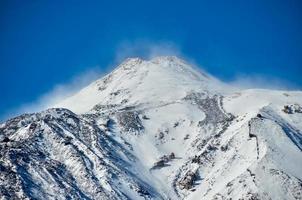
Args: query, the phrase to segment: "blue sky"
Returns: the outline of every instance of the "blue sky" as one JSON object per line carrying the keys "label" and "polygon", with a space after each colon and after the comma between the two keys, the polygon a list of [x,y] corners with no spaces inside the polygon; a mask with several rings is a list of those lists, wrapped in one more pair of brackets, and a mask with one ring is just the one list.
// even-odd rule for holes
{"label": "blue sky", "polygon": [[1,89],[0,112],[0,120],[20,112],[20,108],[44,98],[49,98],[50,90],[74,91],[79,80],[83,85],[109,69],[123,58],[129,56],[140,56],[147,57],[151,50],[155,48],[158,54],[176,54],[188,58],[204,68],[208,72],[225,81],[250,80],[260,80],[260,86],[266,87],[266,83],[271,86],[281,87],[283,85],[291,89],[302,89],[302,20],[302,4],[300,0],[218,1],[156,1],[75,1],[1,0],[0,5],[0,85]]}

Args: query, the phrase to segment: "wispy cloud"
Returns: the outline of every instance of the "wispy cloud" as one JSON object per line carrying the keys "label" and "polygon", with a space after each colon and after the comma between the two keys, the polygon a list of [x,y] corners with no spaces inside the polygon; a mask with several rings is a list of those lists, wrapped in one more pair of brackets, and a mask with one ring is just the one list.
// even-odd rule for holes
{"label": "wispy cloud", "polygon": [[17,107],[12,109],[5,113],[1,115],[0,120],[4,120],[9,118],[20,114],[27,113],[37,112],[51,107],[57,103],[78,91],[90,83],[103,75],[103,71],[98,67],[93,67],[86,71],[73,77],[69,81],[55,85],[51,90],[43,94],[38,98],[34,101],[29,103],[25,103]]}
{"label": "wispy cloud", "polygon": [[247,89],[256,88],[263,89],[284,90],[294,90],[299,88],[296,84],[280,78],[267,75],[255,74],[239,74],[232,80],[227,82],[233,86],[243,89]]}
{"label": "wispy cloud", "polygon": [[39,97],[35,101],[26,103],[9,110],[5,113],[1,113],[0,117],[0,121],[2,121],[20,114],[27,113],[37,112],[51,107],[67,97],[72,95],[95,80],[101,77],[112,70],[116,65],[120,63],[127,58],[132,57],[139,57],[147,59],[150,59],[157,56],[170,55],[175,55],[180,56],[181,54],[179,48],[174,43],[165,41],[157,42],[152,42],[147,40],[139,39],[141,40],[129,41],[124,41],[119,44],[116,49],[116,53],[115,58],[111,65],[104,67],[94,67],[77,75],[66,82],[61,83],[54,86],[50,91],[46,92]]}
{"label": "wispy cloud", "polygon": [[[140,57],[146,59],[151,59],[157,56],[177,56],[184,59],[194,66],[198,66],[199,70],[206,73],[192,58],[184,54],[179,46],[172,42],[166,41],[159,41],[155,42],[150,40],[140,39],[141,40],[129,41],[123,41],[117,46],[116,51],[115,59],[109,67],[94,67],[72,78],[68,81],[54,86],[53,89],[40,96],[35,102],[25,103],[1,115],[0,120],[4,120],[22,113],[35,112],[43,110],[51,107],[62,100],[75,93],[93,81],[101,77],[112,70],[117,65],[127,58],[132,57]],[[268,89],[276,89],[280,90],[297,89],[297,85],[278,78],[255,74],[239,74],[232,80],[226,82],[235,87],[243,89],[255,88]]]}
{"label": "wispy cloud", "polygon": [[124,41],[120,43],[117,47],[116,52],[114,64],[118,64],[125,60],[126,58],[133,57],[139,57],[144,59],[149,60],[155,57],[162,56],[176,56],[184,60],[189,63],[197,70],[202,72],[203,73],[208,73],[198,65],[195,59],[189,56],[184,53],[181,46],[171,41],[164,40],[158,41],[153,41],[145,39],[136,39],[138,40],[130,41]]}
{"label": "wispy cloud", "polygon": [[129,57],[140,57],[146,59],[151,59],[157,56],[176,56],[183,57],[183,54],[181,53],[181,49],[179,46],[172,42],[168,41],[158,41],[156,42],[148,40],[140,39],[141,40],[129,41],[124,41],[119,44],[116,51],[116,62],[120,62]]}

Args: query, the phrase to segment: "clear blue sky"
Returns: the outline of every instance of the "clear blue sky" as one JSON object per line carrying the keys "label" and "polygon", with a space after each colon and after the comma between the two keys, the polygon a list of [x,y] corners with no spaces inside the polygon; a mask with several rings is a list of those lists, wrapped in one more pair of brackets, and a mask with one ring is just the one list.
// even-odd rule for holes
{"label": "clear blue sky", "polygon": [[155,43],[166,42],[171,42],[177,45],[183,54],[193,59],[212,74],[223,80],[229,81],[235,79],[238,74],[256,74],[267,78],[268,83],[273,78],[284,80],[297,89],[302,89],[302,4],[300,0],[259,0],[217,1],[213,0],[205,1],[159,1],[155,0],[149,1],[76,1],[4,0],[0,0],[0,85],[1,89],[0,116],[25,103],[34,101],[57,84],[68,82],[73,77],[94,66],[104,67],[110,65],[115,58],[117,49],[124,41],[133,42],[140,40],[147,40]]}

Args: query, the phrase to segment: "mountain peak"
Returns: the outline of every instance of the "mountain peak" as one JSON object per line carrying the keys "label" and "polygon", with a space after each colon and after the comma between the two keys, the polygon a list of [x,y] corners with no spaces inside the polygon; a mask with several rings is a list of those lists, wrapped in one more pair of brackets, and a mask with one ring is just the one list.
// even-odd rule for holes
{"label": "mountain peak", "polygon": [[148,60],[144,60],[140,58],[128,58],[117,67],[113,72],[89,85],[73,96],[59,103],[56,107],[63,107],[68,108],[78,113],[84,113],[88,111],[98,104],[102,104],[104,105],[110,103],[120,104],[122,102],[126,102],[129,104],[136,104],[136,102],[145,103],[160,101],[166,101],[177,100],[182,98],[192,91],[211,93],[215,94],[222,90],[218,89],[224,87],[222,83],[204,73],[199,71],[183,60],[175,56],[161,56]]}
{"label": "mountain peak", "polygon": [[153,58],[149,61],[156,63],[166,62],[177,63],[187,63],[184,60],[176,56],[158,56]]}
{"label": "mountain peak", "polygon": [[165,66],[165,64],[170,64],[171,66],[180,65],[185,65],[189,66],[189,64],[184,61],[176,56],[157,56],[150,59],[143,59],[139,57],[130,57],[125,59],[118,67],[119,68],[125,69],[128,70],[143,63],[150,63],[162,66]]}
{"label": "mountain peak", "polygon": [[74,95],[61,102],[53,108],[38,113],[21,115],[0,125],[0,197],[7,199],[161,199],[189,200],[204,199],[302,199],[302,175],[301,164],[302,134],[302,106],[297,103],[302,102],[302,93],[265,90],[242,90],[230,93],[229,88],[206,74],[201,73],[189,64],[174,56],[162,56],[147,60],[136,58],[126,59],[118,68],[106,76],[92,83]]}
{"label": "mountain peak", "polygon": [[135,58],[126,58],[119,66],[119,68],[128,69],[129,69],[134,66],[141,64],[143,61],[144,63],[144,60],[138,57],[133,57]]}

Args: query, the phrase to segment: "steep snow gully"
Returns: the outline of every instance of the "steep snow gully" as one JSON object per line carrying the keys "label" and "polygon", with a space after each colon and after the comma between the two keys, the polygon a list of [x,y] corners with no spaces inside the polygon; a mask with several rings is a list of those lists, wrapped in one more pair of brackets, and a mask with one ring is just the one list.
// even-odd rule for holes
{"label": "steep snow gully", "polygon": [[0,125],[0,199],[158,199],[184,199],[188,200],[207,199],[302,199],[302,91],[281,91],[254,89],[242,90],[230,86],[201,71],[197,70],[184,61],[176,57],[158,57],[148,61],[137,58],[128,59],[106,76],[92,83],[75,94],[49,109],[38,113],[24,114],[9,120]]}

